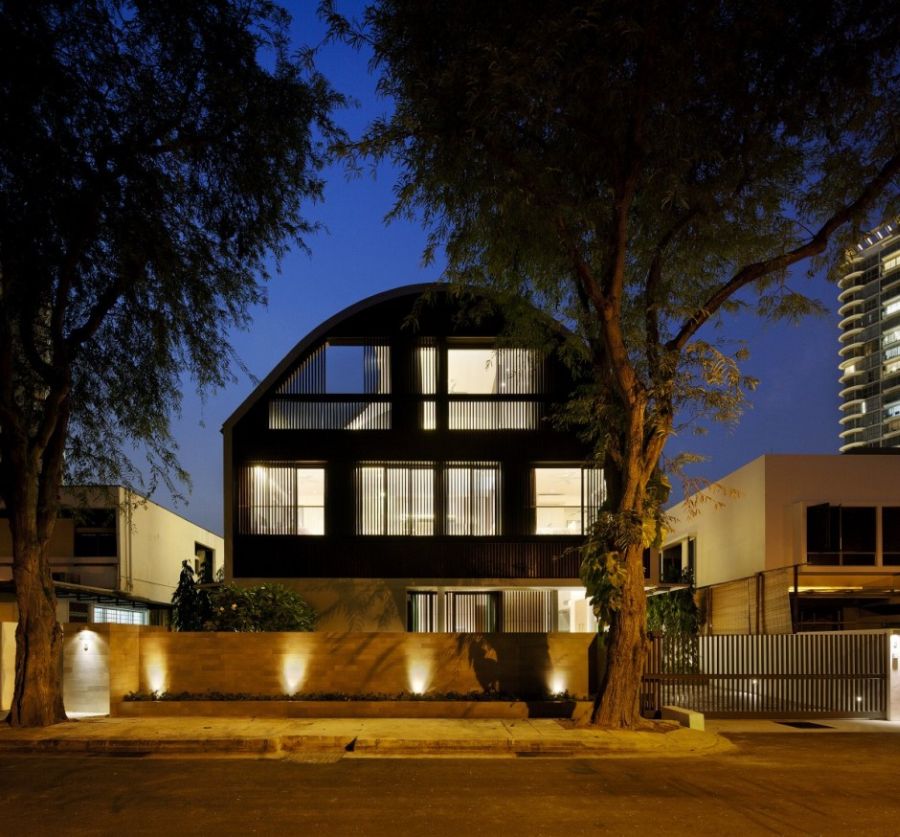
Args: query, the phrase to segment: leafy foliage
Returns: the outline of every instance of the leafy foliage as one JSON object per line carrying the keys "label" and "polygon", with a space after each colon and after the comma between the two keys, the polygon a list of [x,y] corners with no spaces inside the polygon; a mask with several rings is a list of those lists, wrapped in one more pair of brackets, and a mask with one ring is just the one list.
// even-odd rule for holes
{"label": "leafy foliage", "polygon": [[688,570],[683,573],[681,582],[688,586],[649,597],[647,611],[647,625],[650,632],[662,638],[662,664],[666,673],[695,673],[699,664],[699,649],[697,640],[701,624],[701,612],[696,600],[696,594],[692,573]]}
{"label": "leafy foliage", "polygon": [[264,632],[279,631],[313,631],[318,614],[297,594],[280,584],[270,584],[246,588],[230,584],[221,586],[209,592],[209,615],[203,625],[203,630]]}
{"label": "leafy foliage", "polygon": [[808,259],[812,269],[836,260],[861,229],[900,210],[900,9],[874,8],[864,0],[829,0],[813,3],[617,0],[574,4],[561,0],[441,3],[437,0],[380,0],[367,7],[361,25],[340,19],[326,3],[336,35],[372,48],[381,90],[395,102],[395,110],[341,149],[354,166],[366,157],[391,159],[400,170],[394,216],[421,217],[431,233],[426,258],[443,246],[448,256],[447,278],[460,285],[486,285],[533,303],[569,323],[583,344],[576,358],[591,383],[577,393],[572,414],[595,445],[611,485],[607,512],[621,521],[594,531],[583,575],[598,608],[610,618],[608,683],[617,684],[600,713],[607,723],[636,723],[645,613],[640,556],[645,530],[659,517],[651,483],[666,466],[663,454],[667,439],[686,421],[734,421],[755,383],[740,371],[747,351],[701,329],[740,309],[793,320],[822,307],[789,284],[791,267]]}
{"label": "leafy foliage", "polygon": [[[166,478],[175,464],[168,420],[179,404],[183,373],[190,373],[202,389],[226,382],[232,358],[224,329],[247,324],[249,308],[264,299],[265,258],[303,240],[314,226],[301,215],[301,202],[320,198],[323,147],[314,135],[338,137],[329,113],[341,100],[308,62],[291,56],[287,39],[288,15],[266,0],[196,3],[81,0],[66,4],[9,4],[0,15],[0,54],[5,62],[0,94],[8,127],[0,144],[0,354],[8,386],[0,396],[1,441],[7,446],[24,433],[36,446],[58,419],[54,408],[64,404],[69,419],[65,463],[71,480],[98,483],[137,475],[122,454],[124,442],[148,444],[154,477]],[[3,455],[0,496],[11,497],[10,456]]]}
{"label": "leafy foliage", "polygon": [[172,598],[173,610],[173,627],[179,631],[200,631],[204,629],[204,625],[210,617],[210,606],[209,597],[206,590],[198,587],[195,577],[195,572],[189,561],[183,561],[178,584]]}
{"label": "leafy foliage", "polygon": [[[52,723],[64,718],[60,683],[39,683],[40,672],[60,670],[61,643],[45,549],[57,516],[59,487],[65,477],[74,482],[136,484],[150,491],[159,479],[188,478],[179,467],[169,423],[180,407],[182,387],[190,376],[202,392],[229,381],[234,361],[226,330],[247,325],[251,307],[263,301],[267,258],[282,255],[290,244],[301,246],[314,225],[303,216],[304,203],[321,198],[325,143],[339,137],[330,113],[341,101],[304,54],[292,54],[288,40],[289,17],[269,0],[211,0],[185,3],[174,0],[74,0],[70,2],[3,3],[0,9],[0,106],[4,119],[0,150],[0,497],[10,512],[21,637],[11,723]],[[147,483],[124,453],[135,446],[146,450],[150,464]]]}
{"label": "leafy foliage", "polygon": [[365,693],[326,692],[279,694],[226,693],[213,691],[209,692],[130,692],[123,697],[124,702],[175,701],[281,701],[354,702],[384,702],[388,701],[419,702],[451,701],[458,702],[506,702],[542,700],[551,703],[562,704],[578,700],[588,700],[585,696],[575,696],[565,692],[521,695],[492,691],[405,693],[391,694],[379,692]]}

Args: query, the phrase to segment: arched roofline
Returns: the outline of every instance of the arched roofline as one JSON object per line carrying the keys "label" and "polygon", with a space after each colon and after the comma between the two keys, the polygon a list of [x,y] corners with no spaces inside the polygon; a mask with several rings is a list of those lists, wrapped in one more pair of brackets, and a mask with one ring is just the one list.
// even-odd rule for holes
{"label": "arched roofline", "polygon": [[417,283],[384,291],[361,300],[337,313],[322,323],[298,342],[281,361],[223,423],[222,431],[230,429],[252,409],[291,367],[295,365],[302,355],[331,332],[337,325],[364,311],[386,302],[408,296],[418,296],[429,290],[448,287],[439,283]]}

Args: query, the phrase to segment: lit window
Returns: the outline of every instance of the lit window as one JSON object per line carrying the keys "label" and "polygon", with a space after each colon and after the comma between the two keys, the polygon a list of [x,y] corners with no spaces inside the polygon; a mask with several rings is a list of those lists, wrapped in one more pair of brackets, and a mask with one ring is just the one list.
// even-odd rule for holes
{"label": "lit window", "polygon": [[580,535],[586,533],[595,520],[604,498],[603,470],[575,467],[541,467],[534,469],[535,531],[539,535]]}
{"label": "lit window", "polygon": [[356,535],[408,535],[417,536],[434,534],[434,467],[429,463],[418,463],[408,464],[360,465],[356,470]]}
{"label": "lit window", "polygon": [[[432,345],[424,345],[416,348],[414,356],[415,360],[415,391],[422,395],[435,395],[437,391],[437,348]],[[428,399],[419,402],[419,427],[424,430],[436,430],[436,401]]]}
{"label": "lit window", "polygon": [[533,400],[486,399],[482,396],[508,396],[537,394],[541,392],[543,366],[540,354],[533,349],[503,348],[467,348],[450,348],[447,353],[448,394],[453,395],[474,395],[482,398],[450,400],[448,412],[448,426],[450,430],[528,430],[538,428],[540,420],[540,404]]}
{"label": "lit window", "polygon": [[121,608],[94,606],[93,623],[108,623],[121,624],[144,625],[148,624],[148,612]]}
{"label": "lit window", "polygon": [[243,534],[309,535],[324,535],[324,469],[277,465],[255,465],[242,469],[239,490],[239,522],[238,531]]}
{"label": "lit window", "polygon": [[538,353],[532,349],[494,348],[450,348],[447,354],[448,392],[452,394],[532,394],[540,391],[538,375],[540,361]]}
{"label": "lit window", "polygon": [[[337,344],[327,343],[314,350],[285,378],[269,403],[269,428],[275,430],[386,430],[391,428],[391,403],[386,397],[391,392],[390,371],[390,346],[383,344]],[[311,397],[320,394],[341,395],[345,398],[320,401]]]}
{"label": "lit window", "polygon": [[900,252],[895,252],[885,257],[882,262],[882,272],[886,273],[900,267]]}
{"label": "lit window", "polygon": [[900,298],[895,298],[884,304],[884,317],[890,316],[896,313],[900,312]]}
{"label": "lit window", "polygon": [[500,470],[498,463],[474,463],[470,464],[449,464],[444,472],[446,507],[445,532],[449,535],[494,535],[499,533]]}

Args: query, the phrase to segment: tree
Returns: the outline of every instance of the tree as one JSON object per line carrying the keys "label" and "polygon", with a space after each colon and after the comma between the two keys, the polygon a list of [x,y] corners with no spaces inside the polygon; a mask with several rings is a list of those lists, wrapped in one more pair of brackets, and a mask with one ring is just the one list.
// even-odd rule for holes
{"label": "tree", "polygon": [[877,211],[887,218],[897,211],[900,161],[899,10],[874,9],[863,0],[832,0],[810,3],[619,0],[494,2],[418,0],[382,0],[367,7],[360,26],[342,19],[326,4],[335,34],[371,50],[380,89],[394,104],[393,114],[373,122],[363,137],[341,149],[355,165],[366,157],[391,159],[400,171],[394,215],[420,216],[431,231],[426,257],[445,247],[450,281],[486,285],[530,300],[570,322],[582,341],[591,383],[572,403],[605,466],[609,492],[606,507],[583,550],[582,575],[597,610],[608,622],[608,667],[594,721],[626,728],[639,724],[639,685],[647,647],[641,547],[659,535],[659,512],[667,497],[663,449],[682,418],[692,413],[725,420],[734,418],[752,381],[740,374],[741,353],[728,350],[705,326],[742,307],[766,316],[795,318],[819,307],[787,283],[790,267],[810,258],[810,270],[833,261]]}
{"label": "tree", "polygon": [[211,608],[209,596],[206,590],[198,587],[195,578],[195,572],[188,561],[184,560],[179,578],[179,582],[172,597],[173,613],[173,625],[177,631],[200,631],[204,629],[204,625],[211,615]]}
{"label": "tree", "polygon": [[60,480],[100,482],[135,477],[121,451],[124,444],[146,444],[152,482],[177,468],[167,417],[179,407],[182,375],[191,374],[202,390],[227,381],[232,360],[225,329],[247,324],[250,307],[264,299],[265,258],[303,240],[313,226],[301,215],[301,202],[321,197],[322,144],[337,136],[329,115],[340,100],[304,55],[289,54],[287,15],[268,0],[210,0],[200,3],[92,0],[12,2],[0,4],[1,93],[4,128],[0,142],[0,495],[10,515],[18,612],[16,682],[9,723],[44,726],[65,719],[61,688],[61,635],[46,550],[57,516]]}
{"label": "tree", "polygon": [[209,613],[203,629],[217,631],[314,631],[317,614],[297,593],[279,584],[270,584],[247,588],[230,585],[222,585],[209,594]]}

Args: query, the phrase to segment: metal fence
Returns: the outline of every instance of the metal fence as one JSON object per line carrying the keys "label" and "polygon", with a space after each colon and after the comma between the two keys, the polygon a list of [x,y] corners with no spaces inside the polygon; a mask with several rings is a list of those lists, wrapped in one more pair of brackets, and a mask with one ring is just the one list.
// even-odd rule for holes
{"label": "metal fence", "polygon": [[885,718],[887,710],[889,634],[871,632],[844,632],[783,635],[722,635],[682,639],[662,637],[653,638],[643,680],[642,709],[650,714],[665,705],[677,705],[715,716]]}

